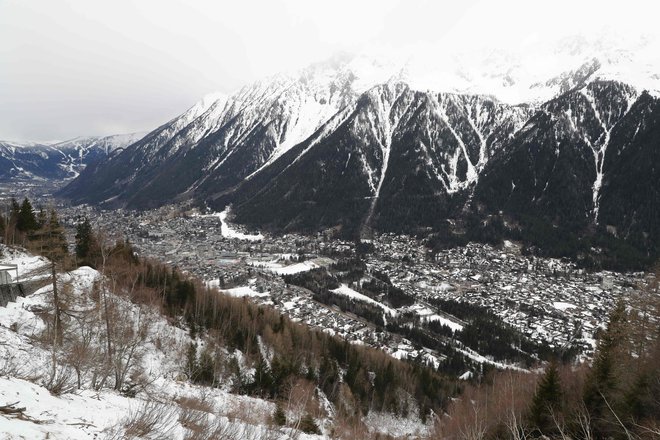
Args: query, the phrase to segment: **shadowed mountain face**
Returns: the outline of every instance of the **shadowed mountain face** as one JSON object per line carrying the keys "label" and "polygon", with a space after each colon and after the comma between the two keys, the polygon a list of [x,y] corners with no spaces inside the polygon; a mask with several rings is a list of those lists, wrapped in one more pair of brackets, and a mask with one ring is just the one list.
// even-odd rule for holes
{"label": "shadowed mountain face", "polygon": [[519,105],[506,104],[491,97],[461,93],[441,93],[412,89],[402,75],[390,75],[346,64],[313,66],[295,75],[282,75],[251,85],[230,96],[212,96],[103,162],[91,165],[61,193],[76,202],[99,203],[143,209],[174,202],[190,202],[219,210],[232,203],[237,221],[264,228],[287,231],[315,231],[339,226],[344,236],[369,236],[374,230],[416,233],[446,227],[448,218],[464,225],[466,217],[510,216],[514,219],[533,217],[547,225],[575,232],[603,228],[648,250],[658,242],[657,195],[658,99],[638,88],[620,81],[597,78],[601,63],[592,59],[581,67],[532,86],[559,90],[550,101]]}
{"label": "shadowed mountain face", "polygon": [[352,234],[375,227],[379,229],[401,228],[405,223],[413,227],[434,225],[449,214],[449,208],[469,190],[488,159],[522,124],[528,110],[494,103],[484,98],[414,92],[404,84],[396,83],[377,87],[364,94],[355,105],[345,109],[309,141],[298,146],[273,164],[272,169],[238,187],[234,196],[237,203],[237,219],[246,223],[266,225],[287,229],[315,229],[342,225]]}
{"label": "shadowed mountain face", "polygon": [[609,158],[617,147],[613,145],[612,136],[626,119],[637,98],[637,94],[632,88],[620,83],[603,83],[597,82],[579,90],[572,91],[545,104],[534,114],[501,154],[489,164],[476,188],[477,199],[492,209],[501,209],[514,213],[522,213],[538,215],[554,223],[574,224],[584,226],[597,221],[602,197],[605,158]]}
{"label": "shadowed mountain face", "polygon": [[46,144],[10,142],[0,141],[0,180],[28,180],[32,181],[45,180],[55,181],[72,179],[78,176],[83,169],[88,165],[105,159],[116,150],[121,149],[138,140],[145,134],[135,132],[134,134],[118,135],[99,137],[82,137],[62,142]]}

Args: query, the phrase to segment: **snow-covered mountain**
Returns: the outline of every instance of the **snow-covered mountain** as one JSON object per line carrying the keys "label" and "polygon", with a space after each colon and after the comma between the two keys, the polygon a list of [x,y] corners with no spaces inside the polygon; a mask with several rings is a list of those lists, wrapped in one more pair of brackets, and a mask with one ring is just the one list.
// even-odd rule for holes
{"label": "snow-covered mountain", "polygon": [[89,163],[102,160],[116,150],[123,148],[140,139],[146,133],[132,133],[119,135],[88,137],[79,137],[65,141],[48,143],[0,141],[0,180],[61,180],[75,178]]}
{"label": "snow-covered mountain", "polygon": [[129,148],[102,165],[91,169],[67,190],[68,195],[80,194],[83,185],[89,185],[89,190],[83,190],[90,201],[121,200],[133,206],[147,206],[205,191],[231,187],[274,161],[292,147],[305,140],[338,112],[357,101],[360,94],[391,77],[391,66],[383,65],[363,57],[338,56],[324,63],[316,64],[297,72],[276,75],[243,88],[230,95],[212,95],[202,100],[180,116],[163,125]]}
{"label": "snow-covered mountain", "polygon": [[624,35],[611,31],[604,31],[600,34],[589,36],[581,35],[563,38],[557,41],[529,41],[515,48],[482,49],[474,52],[449,54],[442,56],[429,56],[429,49],[407,58],[403,72],[406,80],[413,88],[465,94],[490,95],[503,102],[511,104],[532,103],[541,104],[576,87],[583,86],[592,81],[617,81],[631,85],[640,90],[647,90],[656,97],[660,92],[660,48],[656,37]]}
{"label": "snow-covered mountain", "polygon": [[[582,226],[606,222],[615,229],[636,230],[646,236],[659,236],[651,216],[620,215],[610,224],[610,200],[614,176],[632,176],[637,170],[620,168],[632,165],[613,160],[611,150],[623,155],[619,129],[633,126],[639,131],[625,142],[627,154],[637,155],[637,141],[654,142],[655,109],[660,95],[660,67],[654,41],[579,37],[519,52],[491,51],[474,55],[412,56],[405,59],[342,55],[295,72],[283,73],[245,87],[232,94],[211,96],[108,160],[88,168],[62,192],[76,202],[107,203],[144,209],[176,201],[193,201],[218,209],[233,202],[238,221],[285,229],[310,230],[342,224],[348,234],[366,233],[372,229],[398,230],[436,227],[447,218],[460,216],[471,210],[497,212],[503,209],[545,216],[547,221],[569,221]],[[656,180],[655,167],[646,167],[643,179]],[[561,151],[562,166],[554,164]]]}

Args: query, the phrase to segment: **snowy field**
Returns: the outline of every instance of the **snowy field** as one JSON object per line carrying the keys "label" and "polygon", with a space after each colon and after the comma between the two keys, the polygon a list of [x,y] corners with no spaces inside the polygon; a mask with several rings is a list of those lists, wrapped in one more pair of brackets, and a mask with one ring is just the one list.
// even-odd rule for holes
{"label": "snowy field", "polygon": [[387,313],[392,316],[397,316],[397,311],[367,296],[352,289],[345,284],[340,284],[342,285],[338,288],[330,291],[336,294],[342,295],[353,299],[375,305],[383,309]]}
{"label": "snowy field", "polygon": [[216,214],[219,218],[221,222],[221,232],[222,236],[228,238],[232,238],[241,240],[256,241],[263,240],[264,236],[260,233],[255,235],[245,234],[239,231],[234,230],[229,224],[226,219],[230,210],[227,208],[220,213]]}

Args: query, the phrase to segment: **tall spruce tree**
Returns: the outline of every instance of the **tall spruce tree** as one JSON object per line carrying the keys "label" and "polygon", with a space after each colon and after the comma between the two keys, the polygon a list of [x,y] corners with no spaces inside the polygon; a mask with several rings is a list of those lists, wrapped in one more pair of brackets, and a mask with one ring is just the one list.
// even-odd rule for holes
{"label": "tall spruce tree", "polygon": [[20,206],[17,216],[17,220],[16,227],[19,231],[26,233],[32,232],[37,230],[39,226],[37,220],[34,210],[28,198],[25,198]]}
{"label": "tall spruce tree", "polygon": [[619,301],[616,306],[610,314],[608,325],[599,342],[592,368],[585,384],[584,393],[584,402],[591,419],[593,432],[596,438],[616,437],[621,427],[615,411],[618,404],[620,378],[617,371],[617,362],[620,346],[625,342],[623,332],[627,314],[623,301]]}
{"label": "tall spruce tree", "polygon": [[530,420],[535,427],[544,435],[552,436],[556,433],[555,418],[561,410],[562,404],[562,393],[559,373],[556,364],[551,363],[546,370],[544,375],[537,386],[536,392],[533,398],[530,413]]}
{"label": "tall spruce tree", "polygon": [[99,249],[96,237],[92,229],[89,218],[85,217],[76,227],[75,244],[75,253],[78,260],[78,264],[83,265],[87,265],[92,267],[96,267],[96,263],[98,259]]}

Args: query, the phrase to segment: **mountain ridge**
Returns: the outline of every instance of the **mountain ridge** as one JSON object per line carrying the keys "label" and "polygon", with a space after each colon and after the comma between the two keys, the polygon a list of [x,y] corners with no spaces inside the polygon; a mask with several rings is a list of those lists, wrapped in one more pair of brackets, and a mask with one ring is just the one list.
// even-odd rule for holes
{"label": "mountain ridge", "polygon": [[[91,166],[60,193],[78,203],[98,203],[146,210],[174,202],[193,203],[221,211],[228,203],[235,205],[236,220],[252,226],[306,232],[342,226],[345,236],[368,236],[375,230],[410,232],[443,228],[448,218],[458,220],[474,215],[529,215],[549,224],[561,224],[574,231],[598,228],[635,229],[645,237],[645,253],[656,247],[657,228],[646,220],[622,220],[620,214],[614,224],[599,222],[600,212],[613,212],[601,202],[611,203],[609,174],[628,176],[631,171],[621,171],[608,152],[621,150],[617,124],[650,124],[653,120],[652,110],[632,114],[644,120],[628,122],[628,114],[641,95],[653,106],[658,99],[653,91],[608,77],[629,59],[619,53],[611,60],[587,55],[576,68],[531,84],[553,94],[549,100],[512,105],[489,95],[424,90],[406,79],[408,73],[361,57],[340,57],[291,74],[280,74],[243,88],[233,94],[203,101],[104,162]],[[647,168],[648,179],[655,180],[655,168]],[[537,187],[542,176],[545,187]],[[585,49],[575,50],[580,58]]]}
{"label": "mountain ridge", "polygon": [[99,161],[119,150],[124,148],[142,137],[146,133],[132,133],[119,135],[78,137],[68,140],[43,143],[30,141],[24,142],[4,141],[0,140],[0,180],[69,180],[77,177],[84,168],[90,163]]}

